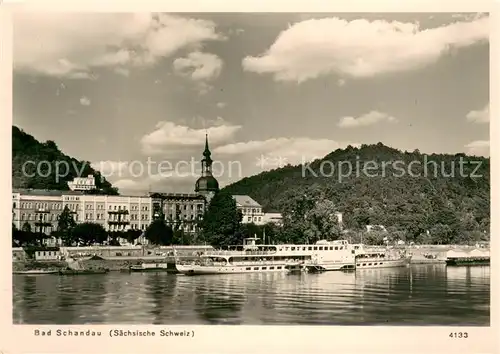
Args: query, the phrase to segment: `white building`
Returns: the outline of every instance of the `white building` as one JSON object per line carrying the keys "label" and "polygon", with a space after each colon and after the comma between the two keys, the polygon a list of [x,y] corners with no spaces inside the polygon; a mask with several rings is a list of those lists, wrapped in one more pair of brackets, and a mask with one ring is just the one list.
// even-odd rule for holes
{"label": "white building", "polygon": [[366,228],[367,232],[371,232],[373,229],[382,231],[383,232],[387,232],[387,231],[384,225],[366,225]]}
{"label": "white building", "polygon": [[243,217],[242,224],[253,223],[257,225],[264,225],[264,214],[262,210],[262,206],[257,202],[250,197],[246,195],[233,195],[234,200],[235,199],[237,207],[242,213]]}
{"label": "white building", "polygon": [[72,180],[74,181],[68,182],[68,187],[73,191],[87,191],[96,189],[96,187],[95,180],[93,175],[89,175],[86,177],[77,177]]}
{"label": "white building", "polygon": [[263,219],[263,223],[265,224],[269,223],[273,223],[277,225],[282,225],[282,215],[283,214],[274,212],[272,213],[264,213]]}

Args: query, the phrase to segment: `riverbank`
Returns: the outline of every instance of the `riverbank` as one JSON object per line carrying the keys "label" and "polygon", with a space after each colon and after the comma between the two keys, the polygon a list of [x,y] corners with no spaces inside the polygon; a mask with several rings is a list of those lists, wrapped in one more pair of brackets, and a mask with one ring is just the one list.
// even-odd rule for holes
{"label": "riverbank", "polygon": [[[140,265],[144,263],[150,264],[159,263],[168,263],[173,265],[175,261],[174,257],[150,258],[133,258],[129,257],[128,259],[83,259],[79,260],[80,266],[85,269],[107,269],[110,271],[119,271],[128,270],[130,266],[136,265]],[[51,269],[60,270],[68,268],[69,263],[65,261],[35,261],[27,260],[25,261],[16,261],[12,263],[12,268],[13,272],[24,271],[38,269],[44,269],[42,270]],[[186,261],[194,260],[196,257],[179,257],[179,260]]]}

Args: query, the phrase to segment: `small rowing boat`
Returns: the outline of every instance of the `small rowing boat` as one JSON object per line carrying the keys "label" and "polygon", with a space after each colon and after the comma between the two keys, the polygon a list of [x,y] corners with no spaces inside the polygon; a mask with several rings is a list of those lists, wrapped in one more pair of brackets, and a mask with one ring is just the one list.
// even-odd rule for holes
{"label": "small rowing boat", "polygon": [[36,269],[32,269],[34,270],[18,271],[14,271],[13,274],[20,275],[41,275],[54,274],[58,274],[59,272],[59,270],[52,270]]}

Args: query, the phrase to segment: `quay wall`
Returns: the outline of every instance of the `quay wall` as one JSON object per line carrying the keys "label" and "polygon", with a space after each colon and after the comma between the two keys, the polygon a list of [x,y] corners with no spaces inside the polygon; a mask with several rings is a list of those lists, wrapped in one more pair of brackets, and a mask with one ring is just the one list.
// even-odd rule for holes
{"label": "quay wall", "polygon": [[[108,269],[111,271],[118,271],[127,269],[131,266],[135,265],[139,265],[143,263],[167,263],[174,264],[175,260],[174,257],[116,257],[108,259],[80,259],[79,264],[86,269]],[[66,269],[69,264],[65,261],[44,261],[25,260],[23,261],[13,261],[12,264],[13,271],[22,271],[36,269]],[[196,258],[192,256],[180,256],[177,258],[181,261],[190,261]]]}

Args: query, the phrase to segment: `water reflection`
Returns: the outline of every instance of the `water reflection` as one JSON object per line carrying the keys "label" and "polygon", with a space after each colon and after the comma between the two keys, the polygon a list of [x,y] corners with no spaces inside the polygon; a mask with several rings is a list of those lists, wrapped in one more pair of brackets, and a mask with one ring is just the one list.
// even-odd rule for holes
{"label": "water reflection", "polygon": [[447,267],[443,265],[423,265],[405,268],[371,269],[348,273],[340,272],[288,275],[277,273],[262,273],[204,276],[194,277],[161,273],[113,273],[101,275],[67,277],[51,276],[14,276],[13,289],[14,323],[49,324],[89,323],[184,324],[327,324],[346,325],[350,324],[459,325],[488,325],[490,296],[489,267]]}
{"label": "water reflection", "polygon": [[245,300],[244,288],[247,280],[252,281],[245,274],[229,274],[228,275],[196,277],[194,281],[195,303],[195,311],[203,322],[207,322],[211,324],[242,324],[241,310]]}

